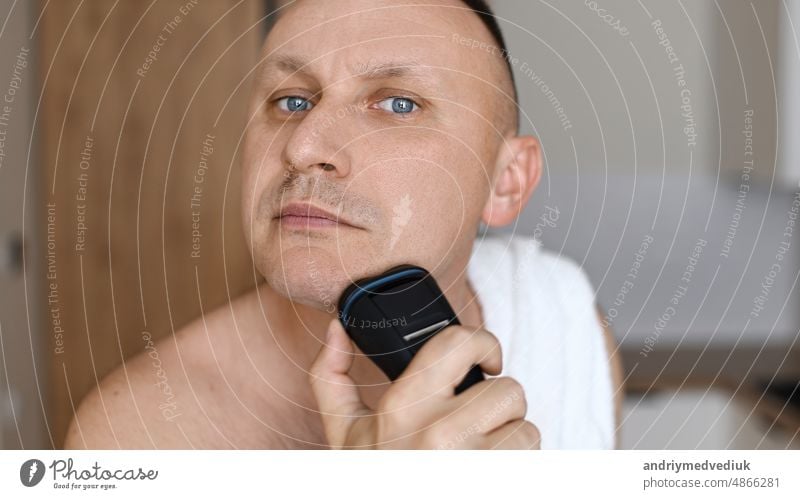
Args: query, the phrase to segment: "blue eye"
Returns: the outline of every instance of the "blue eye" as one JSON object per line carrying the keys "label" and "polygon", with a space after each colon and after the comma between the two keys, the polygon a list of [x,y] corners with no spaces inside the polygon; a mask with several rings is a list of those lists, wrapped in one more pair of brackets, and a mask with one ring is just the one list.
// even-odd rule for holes
{"label": "blue eye", "polygon": [[309,110],[313,108],[313,104],[309,101],[301,97],[293,96],[289,96],[278,100],[278,106],[281,110],[290,112],[305,111]]}
{"label": "blue eye", "polygon": [[[378,106],[387,111],[391,111],[398,114],[408,114],[416,109],[417,105],[412,99],[401,97],[391,97],[380,102]],[[389,102],[389,105],[384,105]]]}

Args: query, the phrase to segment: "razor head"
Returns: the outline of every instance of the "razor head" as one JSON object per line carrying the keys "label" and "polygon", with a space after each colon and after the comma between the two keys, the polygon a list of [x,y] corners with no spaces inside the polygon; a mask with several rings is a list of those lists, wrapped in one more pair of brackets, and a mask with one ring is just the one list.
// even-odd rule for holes
{"label": "razor head", "polygon": [[460,323],[435,280],[427,270],[414,265],[400,265],[377,276],[358,280],[351,284],[342,294],[339,301],[339,318],[348,334],[354,342],[391,380],[395,380],[409,364],[414,355],[428,339],[445,327]]}

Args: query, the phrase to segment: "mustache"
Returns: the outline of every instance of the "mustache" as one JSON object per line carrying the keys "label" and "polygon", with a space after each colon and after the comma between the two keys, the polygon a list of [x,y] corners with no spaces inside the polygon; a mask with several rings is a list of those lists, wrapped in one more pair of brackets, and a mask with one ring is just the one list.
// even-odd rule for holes
{"label": "mustache", "polygon": [[384,219],[383,212],[376,202],[349,189],[349,185],[333,181],[324,176],[311,176],[294,171],[286,172],[284,178],[274,191],[270,189],[265,190],[259,201],[259,210],[260,218],[268,219],[278,215],[281,207],[293,201],[307,201],[326,209],[364,227],[373,227],[381,224]]}

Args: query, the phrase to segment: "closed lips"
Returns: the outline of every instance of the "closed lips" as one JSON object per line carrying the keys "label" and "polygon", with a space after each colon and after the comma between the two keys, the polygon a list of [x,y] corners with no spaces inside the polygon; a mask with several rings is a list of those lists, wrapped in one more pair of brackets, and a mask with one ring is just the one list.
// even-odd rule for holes
{"label": "closed lips", "polygon": [[325,210],[309,204],[290,204],[280,210],[279,218],[290,217],[288,218],[305,219],[310,222],[314,219],[319,219],[328,220],[339,224],[357,227],[345,219]]}

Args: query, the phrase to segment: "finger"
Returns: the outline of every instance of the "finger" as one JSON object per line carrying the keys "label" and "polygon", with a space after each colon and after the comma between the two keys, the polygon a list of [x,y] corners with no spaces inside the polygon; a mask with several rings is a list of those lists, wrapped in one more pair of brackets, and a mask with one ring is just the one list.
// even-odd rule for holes
{"label": "finger", "polygon": [[436,334],[422,346],[406,369],[397,380],[395,384],[403,386],[402,390],[406,393],[413,393],[418,400],[436,394],[441,397],[453,397],[455,388],[466,375],[472,365],[478,364],[485,373],[495,375],[501,373],[502,359],[500,345],[496,337],[487,331],[480,329],[473,329],[461,326],[449,326]]}
{"label": "finger", "polygon": [[339,447],[344,443],[350,428],[357,417],[371,412],[362,400],[355,382],[348,374],[353,362],[354,347],[338,319],[334,319],[329,323],[326,340],[309,370],[309,380],[318,405],[326,436],[330,445]]}
{"label": "finger", "polygon": [[503,426],[508,422],[524,418],[527,410],[527,404],[523,387],[515,379],[508,377],[496,377],[477,383],[455,397],[456,408],[447,418],[449,422],[459,428],[474,427],[481,433],[487,434]]}
{"label": "finger", "polygon": [[541,435],[537,427],[533,424],[526,420],[520,419],[509,422],[485,436],[484,444],[484,448],[493,449],[541,449]]}

